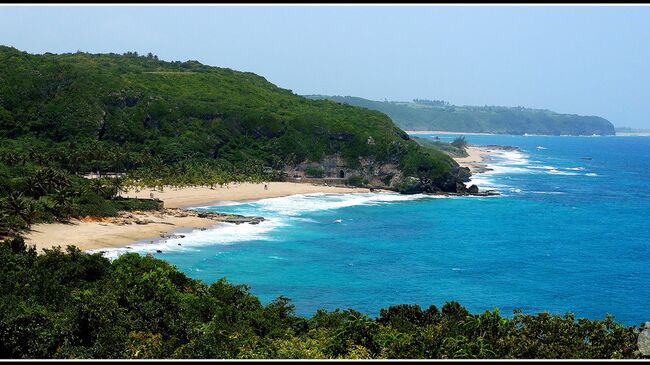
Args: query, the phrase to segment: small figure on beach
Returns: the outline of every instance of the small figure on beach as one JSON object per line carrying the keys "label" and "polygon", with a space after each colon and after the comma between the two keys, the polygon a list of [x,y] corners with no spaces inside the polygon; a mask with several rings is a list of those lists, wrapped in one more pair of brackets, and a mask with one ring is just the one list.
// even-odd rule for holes
{"label": "small figure on beach", "polygon": [[268,190],[268,185],[266,184],[264,184],[264,190]]}
{"label": "small figure on beach", "polygon": [[153,199],[154,199],[154,195],[152,191],[150,194],[150,198]]}

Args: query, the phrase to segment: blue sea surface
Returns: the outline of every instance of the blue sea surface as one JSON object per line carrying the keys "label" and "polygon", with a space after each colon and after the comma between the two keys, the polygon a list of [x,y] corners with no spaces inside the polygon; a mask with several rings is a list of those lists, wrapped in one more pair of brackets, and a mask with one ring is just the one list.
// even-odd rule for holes
{"label": "blue sea surface", "polygon": [[[472,177],[481,189],[497,189],[502,195],[494,197],[431,197],[420,195],[376,194],[311,194],[197,208],[202,210],[264,216],[269,220],[257,225],[223,224],[213,229],[189,233],[184,239],[166,241],[163,253],[153,254],[172,263],[192,277],[210,283],[225,276],[230,282],[246,284],[265,303],[281,295],[291,298],[299,315],[311,315],[318,309],[352,308],[376,317],[380,308],[403,303],[440,306],[447,301],[456,300],[474,313],[497,307],[508,316],[517,307],[530,314],[545,311],[560,314],[573,311],[578,317],[602,318],[609,312],[619,321],[633,326],[650,320],[650,170],[650,137],[576,137],[468,135],[467,142],[479,145],[504,145],[520,147],[521,151],[496,151],[489,163],[491,171]],[[452,140],[456,135],[437,135],[442,140]]]}

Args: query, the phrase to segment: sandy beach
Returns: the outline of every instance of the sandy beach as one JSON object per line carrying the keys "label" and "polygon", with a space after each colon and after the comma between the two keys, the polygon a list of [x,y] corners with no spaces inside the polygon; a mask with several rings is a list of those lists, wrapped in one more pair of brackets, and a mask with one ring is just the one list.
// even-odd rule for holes
{"label": "sandy beach", "polygon": [[488,148],[481,146],[468,146],[466,150],[469,156],[465,157],[454,157],[454,160],[461,166],[470,168],[471,173],[480,173],[486,171],[486,166],[485,161],[488,157],[490,152]]}
{"label": "sandy beach", "polygon": [[[101,219],[74,219],[67,223],[35,224],[25,236],[26,244],[35,246],[40,253],[45,248],[60,247],[64,248],[68,245],[74,245],[83,250],[124,246],[137,241],[148,239],[158,239],[163,234],[168,234],[180,229],[204,228],[219,223],[213,219],[183,214],[172,209],[162,212],[136,212],[124,213],[121,217]],[[315,185],[304,183],[272,182],[267,184],[268,189],[264,189],[264,184],[242,183],[211,189],[207,187],[191,187],[179,189],[165,188],[163,192],[146,189],[138,191],[134,189],[124,192],[121,196],[132,197],[149,198],[152,192],[155,198],[162,199],[165,208],[182,208],[194,206],[208,205],[225,201],[242,201],[309,193],[334,193],[369,192],[366,188],[349,188]]]}
{"label": "sandy beach", "polygon": [[136,190],[132,189],[122,193],[120,196],[134,198],[149,198],[153,193],[153,197],[162,200],[165,208],[185,208],[195,206],[207,205],[225,201],[243,201],[285,196],[296,194],[317,193],[341,193],[368,192],[368,189],[360,188],[351,188],[288,182],[267,182],[268,189],[264,189],[264,184],[258,183],[246,183],[230,184],[224,187],[190,187],[178,189],[167,187],[162,191],[151,189]]}
{"label": "sandy beach", "polygon": [[59,246],[64,249],[67,245],[74,245],[83,250],[124,246],[133,242],[149,238],[160,238],[160,234],[167,234],[181,228],[199,228],[211,226],[218,223],[208,218],[192,217],[175,217],[171,215],[154,212],[133,212],[134,216],[147,223],[143,224],[134,223],[126,224],[120,224],[114,221],[108,220],[91,221],[74,219],[68,224],[61,223],[41,224],[33,225],[30,231],[25,237],[26,243],[35,246],[40,253],[43,249]]}

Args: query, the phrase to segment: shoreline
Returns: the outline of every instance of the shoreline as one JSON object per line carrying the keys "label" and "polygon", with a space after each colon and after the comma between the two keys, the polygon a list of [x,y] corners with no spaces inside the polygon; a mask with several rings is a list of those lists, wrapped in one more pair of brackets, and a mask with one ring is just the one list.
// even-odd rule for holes
{"label": "shoreline", "polygon": [[468,156],[464,157],[452,157],[461,167],[465,167],[469,168],[472,175],[477,174],[483,173],[492,170],[487,167],[487,162],[492,151],[488,146],[469,145],[466,149]]}
{"label": "shoreline", "polygon": [[[131,198],[155,198],[163,201],[163,211],[145,211],[121,212],[118,217],[73,219],[68,223],[41,223],[33,225],[29,232],[24,236],[26,244],[35,246],[39,253],[58,246],[63,250],[69,245],[73,245],[84,251],[99,252],[103,249],[125,248],[138,243],[147,243],[158,242],[176,234],[206,229],[229,221],[219,218],[201,216],[190,208],[223,204],[233,202],[243,202],[294,195],[318,193],[333,193],[338,194],[371,192],[368,188],[343,187],[293,182],[269,182],[264,189],[265,183],[233,183],[212,188],[208,187],[191,187],[177,188],[166,186],[162,191],[151,188],[131,188],[122,192],[119,196]],[[484,146],[468,145],[467,150],[468,156],[452,158],[461,166],[469,168],[472,174],[479,174],[490,170],[487,166],[486,162],[495,146]],[[237,223],[249,223],[245,220]]]}
{"label": "shoreline", "polygon": [[128,246],[137,242],[160,240],[162,236],[183,230],[203,229],[223,223],[228,220],[201,216],[197,212],[186,209],[192,207],[215,205],[227,202],[242,202],[300,194],[321,193],[365,193],[371,190],[364,188],[338,187],[305,183],[279,182],[270,182],[266,191],[263,183],[251,183],[231,184],[226,187],[191,187],[178,189],[166,188],[162,192],[147,188],[141,190],[131,189],[119,194],[124,197],[150,197],[150,193],[164,202],[164,209],[160,211],[145,211],[123,212],[117,217],[72,219],[69,223],[41,223],[33,225],[24,237],[27,245],[36,247],[39,253],[58,246],[63,250],[69,245],[77,246],[82,251],[117,248]]}
{"label": "shoreline", "polygon": [[405,132],[410,135],[427,134],[446,134],[457,135],[455,134],[462,135],[499,135],[494,133],[474,132],[465,132],[443,131],[426,131],[410,130],[406,130]]}
{"label": "shoreline", "polygon": [[[231,183],[224,186],[217,186],[213,188],[201,186],[185,187],[181,188],[165,187],[162,192],[153,188],[146,188],[140,189],[132,188],[119,194],[126,198],[148,198],[152,196],[163,201],[165,208],[187,208],[203,206],[216,205],[226,202],[242,202],[300,194],[317,193],[345,193],[370,192],[368,188],[343,187],[313,184],[309,183],[288,182],[246,183]],[[266,183],[269,189],[263,189]]]}
{"label": "shoreline", "polygon": [[493,133],[483,132],[470,132],[448,131],[422,130],[404,130],[409,135],[424,135],[429,134],[452,135],[475,135],[498,136],[507,136],[550,137],[604,137],[627,136],[650,136],[650,132],[620,132],[610,135],[561,135],[539,134],[530,134],[526,133],[522,134]]}
{"label": "shoreline", "polygon": [[618,132],[614,135],[616,136],[620,136],[629,137],[633,136],[638,137],[645,137],[650,136],[650,132]]}

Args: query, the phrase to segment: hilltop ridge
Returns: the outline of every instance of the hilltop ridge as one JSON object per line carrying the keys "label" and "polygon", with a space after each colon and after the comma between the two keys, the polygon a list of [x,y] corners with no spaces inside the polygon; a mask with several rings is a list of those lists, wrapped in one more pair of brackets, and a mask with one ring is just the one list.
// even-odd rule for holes
{"label": "hilltop ridge", "polygon": [[76,53],[35,55],[0,45],[0,196],[10,196],[10,200],[0,199],[0,212],[23,211],[26,206],[37,215],[20,218],[21,214],[10,214],[11,219],[19,223],[82,215],[113,215],[130,202],[107,206],[107,199],[115,202],[116,187],[82,178],[90,173],[111,174],[125,177],[128,182],[148,186],[177,186],[222,184],[234,181],[276,181],[310,179],[334,184],[384,188],[405,192],[464,192],[468,173],[441,151],[418,145],[383,113],[327,100],[310,100],[273,84],[253,73],[203,65],[196,61],[164,62],[154,55]]}
{"label": "hilltop ridge", "polygon": [[597,116],[584,116],[573,114],[562,114],[544,109],[535,109],[520,107],[490,106],[458,106],[439,100],[416,99],[411,102],[385,101],[377,101],[349,96],[306,95],[309,99],[319,100],[326,99],[379,111],[385,113],[401,128],[408,130],[419,130],[508,134],[520,135],[527,134],[550,135],[615,135],[614,125],[605,119]]}

